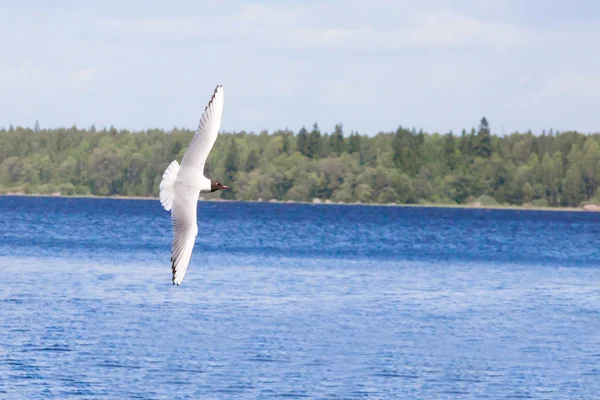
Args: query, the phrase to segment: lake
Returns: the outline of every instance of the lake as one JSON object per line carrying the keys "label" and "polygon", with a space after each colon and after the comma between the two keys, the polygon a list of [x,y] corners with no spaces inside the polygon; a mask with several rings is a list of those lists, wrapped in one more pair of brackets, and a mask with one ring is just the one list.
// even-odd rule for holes
{"label": "lake", "polygon": [[198,202],[199,233],[189,269],[180,288],[171,285],[170,248],[172,235],[169,215],[156,200],[0,197],[0,399],[80,398],[92,399],[266,399],[289,398],[330,399],[502,399],[506,398],[581,399],[599,398],[600,380],[600,213],[218,202]]}

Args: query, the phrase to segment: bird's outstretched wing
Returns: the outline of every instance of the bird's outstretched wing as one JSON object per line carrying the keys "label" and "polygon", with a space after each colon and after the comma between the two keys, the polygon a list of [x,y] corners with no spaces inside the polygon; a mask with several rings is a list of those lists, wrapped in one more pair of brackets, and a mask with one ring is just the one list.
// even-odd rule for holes
{"label": "bird's outstretched wing", "polygon": [[179,285],[182,281],[189,265],[198,230],[196,220],[197,200],[197,195],[195,191],[187,191],[189,192],[178,193],[174,200],[171,216],[174,235],[172,245],[172,254],[171,258],[172,268],[172,281],[174,285]]}
{"label": "bird's outstretched wing", "polygon": [[221,123],[223,111],[224,99],[224,90],[222,85],[218,85],[215,90],[199,122],[197,130],[182,160],[181,167],[191,167],[199,170],[200,173],[204,173],[204,166],[207,158],[217,138]]}

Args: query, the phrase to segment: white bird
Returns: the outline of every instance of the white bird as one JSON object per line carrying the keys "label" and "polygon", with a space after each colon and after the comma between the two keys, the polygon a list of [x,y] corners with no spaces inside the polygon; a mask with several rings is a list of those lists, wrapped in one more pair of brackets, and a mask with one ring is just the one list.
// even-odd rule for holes
{"label": "white bird", "polygon": [[218,85],[205,109],[191,142],[183,157],[181,165],[174,159],[164,172],[159,188],[160,192],[160,201],[165,210],[170,210],[174,236],[171,249],[172,277],[173,285],[180,285],[184,277],[190,261],[198,230],[196,217],[197,205],[200,193],[207,193],[230,188],[217,181],[212,181],[204,176],[204,168],[206,160],[217,138],[221,123],[224,103],[224,91],[222,85]]}

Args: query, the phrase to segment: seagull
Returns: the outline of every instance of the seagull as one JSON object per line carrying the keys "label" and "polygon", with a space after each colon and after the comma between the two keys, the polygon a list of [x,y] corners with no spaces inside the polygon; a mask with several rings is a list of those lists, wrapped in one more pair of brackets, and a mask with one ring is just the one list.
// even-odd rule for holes
{"label": "seagull", "polygon": [[180,285],[184,277],[190,261],[198,230],[196,216],[199,193],[207,193],[230,188],[217,181],[210,180],[204,176],[204,169],[207,158],[217,138],[221,123],[224,104],[224,91],[222,85],[218,85],[204,111],[192,140],[181,161],[181,165],[175,160],[166,168],[159,186],[159,195],[160,201],[165,210],[170,211],[174,236],[171,249],[172,279],[173,285]]}

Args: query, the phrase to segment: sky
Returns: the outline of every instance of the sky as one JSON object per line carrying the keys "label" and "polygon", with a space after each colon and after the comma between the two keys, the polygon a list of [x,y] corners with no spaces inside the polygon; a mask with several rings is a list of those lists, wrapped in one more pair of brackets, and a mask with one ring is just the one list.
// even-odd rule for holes
{"label": "sky", "polygon": [[38,119],[41,128],[107,126],[133,130],[180,127],[194,129],[217,83],[225,86],[225,107],[221,129],[226,131],[297,130],[316,122],[324,133],[332,131],[335,123],[342,123],[346,134],[353,130],[370,135],[404,126],[443,133],[476,127],[484,115],[494,133],[503,134],[531,129],[535,133],[550,129],[600,132],[600,50],[600,2],[593,0],[451,0],[335,0],[301,1],[175,0],[166,1],[0,0],[0,126],[16,125],[32,127]]}

